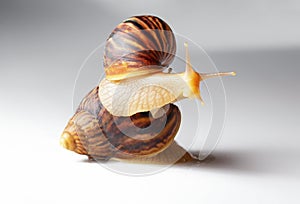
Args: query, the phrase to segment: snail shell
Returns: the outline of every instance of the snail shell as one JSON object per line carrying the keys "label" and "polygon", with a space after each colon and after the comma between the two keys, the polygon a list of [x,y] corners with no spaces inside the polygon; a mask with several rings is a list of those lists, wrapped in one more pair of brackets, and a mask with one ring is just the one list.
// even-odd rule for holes
{"label": "snail shell", "polygon": [[140,76],[162,71],[173,62],[176,51],[176,42],[174,34],[168,24],[156,16],[145,15],[143,16],[135,16],[125,20],[116,27],[112,32],[106,42],[104,53],[104,66],[107,80],[119,80],[132,77]]}
{"label": "snail shell", "polygon": [[[141,162],[164,163],[171,163],[192,160],[192,156],[188,153],[173,140],[180,126],[181,116],[179,109],[173,104],[163,107],[165,111],[165,117],[159,117],[154,119],[149,112],[138,113],[130,117],[117,117],[112,115],[104,108],[99,99],[98,94],[98,86],[83,99],[76,112],[67,125],[61,137],[61,145],[66,148],[77,153],[86,155],[97,160],[109,160],[109,159]],[[147,128],[151,123],[151,129]],[[124,133],[130,133],[130,137],[129,135]]]}

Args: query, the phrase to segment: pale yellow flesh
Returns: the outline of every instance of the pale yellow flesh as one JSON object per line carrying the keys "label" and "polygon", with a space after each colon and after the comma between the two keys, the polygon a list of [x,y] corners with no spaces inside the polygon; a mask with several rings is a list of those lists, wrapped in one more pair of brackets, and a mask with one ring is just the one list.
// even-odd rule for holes
{"label": "pale yellow flesh", "polygon": [[157,73],[146,77],[140,78],[133,80],[127,80],[116,83],[114,83],[106,79],[102,80],[99,86],[99,95],[101,102],[104,106],[112,115],[117,116],[130,116],[136,113],[140,112],[149,111],[158,108],[182,98],[189,97],[189,89],[187,83],[183,79],[180,74]]}
{"label": "pale yellow flesh", "polygon": [[185,44],[186,48],[186,68],[185,72],[176,74],[172,73],[165,73],[161,72],[123,80],[117,81],[111,81],[107,79],[102,80],[99,85],[99,92],[98,92],[100,100],[105,108],[114,116],[130,116],[136,113],[141,112],[155,110],[167,104],[186,98],[197,98],[202,101],[199,88],[200,86],[200,81],[209,78],[221,76],[235,75],[235,72],[208,74],[199,74],[191,68],[187,44]]}

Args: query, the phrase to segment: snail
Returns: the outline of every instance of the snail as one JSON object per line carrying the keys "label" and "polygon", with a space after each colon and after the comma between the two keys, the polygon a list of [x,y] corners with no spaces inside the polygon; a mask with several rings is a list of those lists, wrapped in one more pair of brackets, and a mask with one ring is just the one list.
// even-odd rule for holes
{"label": "snail", "polygon": [[181,114],[179,108],[173,103],[186,98],[202,100],[199,88],[202,80],[214,77],[236,75],[233,72],[206,74],[196,72],[191,66],[187,43],[185,43],[186,55],[186,68],[184,72],[180,73],[165,72],[174,59],[176,51],[176,39],[169,25],[161,19],[155,16],[146,15],[131,17],[122,22],[112,31],[105,44],[103,65],[106,76],[81,102],[73,117],[69,121],[61,136],[60,144],[67,149],[87,156],[92,159],[106,161],[111,159],[125,161],[159,163],[166,163],[183,162],[198,159],[178,144],[174,139],[179,129],[181,121]]}

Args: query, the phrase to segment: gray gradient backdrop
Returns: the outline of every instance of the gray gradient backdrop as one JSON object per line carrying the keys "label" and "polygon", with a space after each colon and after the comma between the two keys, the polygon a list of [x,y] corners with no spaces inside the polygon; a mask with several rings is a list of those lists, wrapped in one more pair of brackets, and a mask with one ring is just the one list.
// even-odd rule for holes
{"label": "gray gradient backdrop", "polygon": [[[300,67],[300,4],[298,0],[277,1],[258,0],[250,1],[159,1],[153,0],[148,2],[132,1],[63,0],[42,1],[34,0],[1,0],[0,5],[0,117],[1,141],[0,145],[1,165],[0,177],[1,203],[53,203],[114,202],[118,203],[131,202],[152,203],[158,201],[169,203],[185,202],[198,203],[299,203],[300,175],[300,134],[299,123],[300,85],[299,81]],[[155,14],[166,20],[172,27],[175,32],[185,35],[203,47],[213,59],[220,71],[234,70],[238,72],[238,77],[223,79],[227,94],[228,109],[227,120],[222,139],[214,154],[215,160],[189,166],[175,166],[159,174],[146,177],[128,177],[111,172],[94,163],[86,163],[83,157],[64,150],[58,144],[60,134],[69,118],[73,113],[72,101],[75,78],[81,63],[94,48],[105,40],[111,31],[119,22],[127,17],[139,14]],[[91,88],[95,85],[87,83],[87,88]]]}

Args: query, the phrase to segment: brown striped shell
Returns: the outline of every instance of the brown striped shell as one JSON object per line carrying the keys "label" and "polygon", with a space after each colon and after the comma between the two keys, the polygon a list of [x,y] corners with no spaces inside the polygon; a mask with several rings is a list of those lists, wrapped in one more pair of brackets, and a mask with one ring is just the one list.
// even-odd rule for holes
{"label": "brown striped shell", "polygon": [[61,144],[66,148],[75,152],[86,155],[96,160],[107,160],[111,159],[124,160],[152,162],[159,163],[173,163],[177,161],[185,161],[193,158],[188,153],[173,140],[179,128],[181,119],[181,115],[178,107],[173,104],[169,104],[163,107],[166,112],[165,117],[153,118],[150,112],[142,112],[129,117],[117,117],[110,114],[102,105],[98,97],[98,87],[90,92],[82,101],[73,117],[69,121],[61,137]]}
{"label": "brown striped shell", "polygon": [[141,16],[136,16],[129,18],[118,25],[112,32],[106,42],[104,53],[104,66],[107,80],[119,80],[132,77],[139,76],[162,71],[173,62],[176,51],[176,44],[175,37],[169,25],[161,19],[155,16],[145,15]]}

